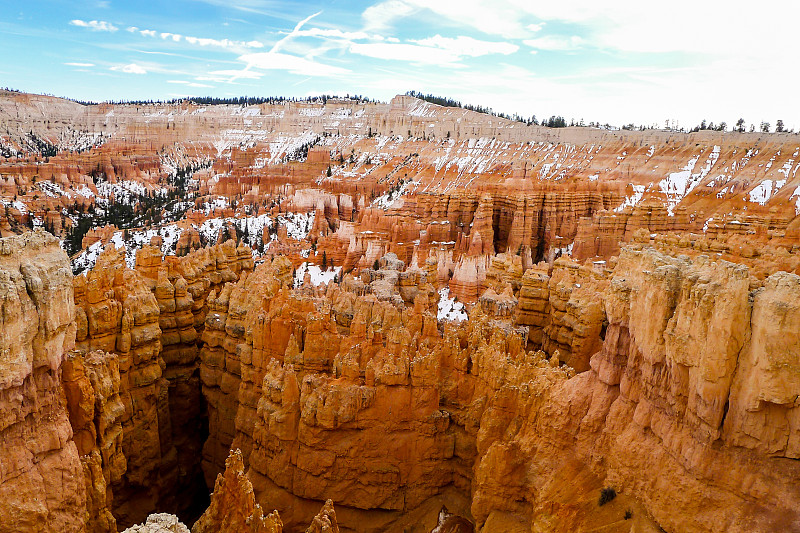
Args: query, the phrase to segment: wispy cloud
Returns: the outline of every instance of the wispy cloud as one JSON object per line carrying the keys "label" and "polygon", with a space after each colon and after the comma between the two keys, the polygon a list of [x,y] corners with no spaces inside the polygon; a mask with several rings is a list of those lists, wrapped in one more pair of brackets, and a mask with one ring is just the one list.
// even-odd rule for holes
{"label": "wispy cloud", "polygon": [[258,40],[243,41],[224,39],[219,39],[190,36],[185,36],[177,33],[167,32],[159,32],[155,30],[147,29],[141,29],[134,26],[126,28],[128,32],[137,33],[145,37],[158,38],[175,42],[179,42],[184,41],[189,44],[204,47],[216,47],[233,50],[239,50],[263,48],[264,44]]}
{"label": "wispy cloud", "polygon": [[508,55],[517,51],[519,46],[506,42],[495,42],[479,40],[466,36],[460,36],[453,38],[438,35],[424,39],[411,41],[420,45],[437,48],[450,51],[460,56],[466,56],[475,57],[492,54],[499,54]]}
{"label": "wispy cloud", "polygon": [[585,43],[584,39],[578,36],[547,35],[540,38],[523,40],[524,44],[530,47],[538,50],[553,51],[564,51],[575,50],[581,47]]}
{"label": "wispy cloud", "polygon": [[296,36],[304,24],[321,14],[321,11],[313,14],[303,19],[297,23],[291,32],[281,39],[274,44],[270,51],[272,53],[280,51],[286,43]]}
{"label": "wispy cloud", "polygon": [[324,64],[301,57],[277,52],[265,52],[241,55],[238,59],[246,63],[246,67],[245,72],[251,69],[270,70],[283,70],[295,74],[307,76],[338,76],[350,73],[351,71],[345,68]]}
{"label": "wispy cloud", "polygon": [[264,44],[261,42],[256,40],[248,41],[233,41],[226,39],[216,40],[218,39],[192,37],[186,36],[185,41],[191,44],[196,44],[200,46],[214,46],[228,49],[255,48],[263,48]]}
{"label": "wispy cloud", "polygon": [[119,65],[111,67],[111,71],[117,71],[132,74],[147,74],[148,71],[142,66],[135,63],[131,63],[126,65]]}
{"label": "wispy cloud", "polygon": [[410,3],[403,0],[387,0],[367,7],[362,14],[362,18],[366,29],[381,31],[387,29],[398,19],[410,16],[420,11],[419,7],[415,6]]}
{"label": "wispy cloud", "polygon": [[452,38],[437,36],[419,40],[413,40],[408,43],[388,43],[384,42],[370,43],[354,43],[350,45],[349,52],[378,59],[400,61],[421,64],[429,64],[445,66],[454,66],[465,57],[476,57],[491,54],[512,54],[518,50],[519,46],[510,43],[483,41],[464,36]]}
{"label": "wispy cloud", "polygon": [[96,66],[92,63],[78,62],[66,62],[65,65],[77,67],[87,67],[85,68]]}
{"label": "wispy cloud", "polygon": [[316,37],[351,41],[354,40],[374,40],[381,41],[385,38],[378,34],[370,34],[363,31],[344,31],[337,29],[310,28],[306,30],[300,30],[293,32],[293,36],[298,37]]}
{"label": "wispy cloud", "polygon": [[89,21],[84,21],[79,19],[75,19],[70,21],[70,25],[87,28],[96,31],[101,31],[114,32],[118,30],[118,28],[109,22],[93,20]]}
{"label": "wispy cloud", "polygon": [[227,82],[240,78],[245,79],[260,79],[264,75],[263,73],[250,70],[241,70],[226,69],[222,70],[217,70],[209,72],[205,75],[195,77],[198,81]]}
{"label": "wispy cloud", "polygon": [[197,0],[200,2],[210,5],[221,7],[227,10],[237,10],[243,12],[290,20],[290,16],[282,11],[286,6],[286,3],[273,0]]}
{"label": "wispy cloud", "polygon": [[185,85],[190,87],[201,88],[209,88],[213,87],[212,85],[204,84],[196,82],[192,82],[183,80],[167,80],[167,83]]}
{"label": "wispy cloud", "polygon": [[367,8],[361,15],[367,29],[381,30],[392,27],[398,20],[420,14],[434,14],[438,23],[442,25],[469,27],[486,34],[502,36],[508,38],[523,38],[530,35],[530,31],[525,28],[521,20],[526,14],[524,6],[527,2],[520,0],[497,0],[490,3],[483,0],[438,0],[434,2],[427,0],[385,0]]}

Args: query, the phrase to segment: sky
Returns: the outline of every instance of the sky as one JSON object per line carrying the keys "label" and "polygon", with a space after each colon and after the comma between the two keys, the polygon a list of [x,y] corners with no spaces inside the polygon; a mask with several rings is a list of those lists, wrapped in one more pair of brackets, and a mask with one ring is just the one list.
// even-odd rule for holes
{"label": "sky", "polygon": [[800,50],[795,27],[800,17],[800,2],[773,0],[758,2],[702,0],[673,0],[669,2],[574,0],[380,0],[376,1],[170,0],[159,2],[103,0],[0,0],[0,46],[5,52],[0,63],[0,87],[92,101],[177,98],[185,96],[278,96],[303,97],[324,94],[356,94],[383,101],[413,89],[524,117],[560,115],[577,121],[691,128],[703,121],[732,124],[743,117],[747,126],[782,120],[788,129],[800,130],[797,60]]}

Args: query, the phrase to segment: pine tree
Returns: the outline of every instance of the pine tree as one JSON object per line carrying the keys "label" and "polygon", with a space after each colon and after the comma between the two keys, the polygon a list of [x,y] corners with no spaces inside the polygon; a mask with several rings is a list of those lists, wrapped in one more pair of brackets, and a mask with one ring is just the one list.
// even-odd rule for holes
{"label": "pine tree", "polygon": [[323,272],[327,270],[327,256],[325,251],[323,251],[322,264],[321,268],[322,268]]}

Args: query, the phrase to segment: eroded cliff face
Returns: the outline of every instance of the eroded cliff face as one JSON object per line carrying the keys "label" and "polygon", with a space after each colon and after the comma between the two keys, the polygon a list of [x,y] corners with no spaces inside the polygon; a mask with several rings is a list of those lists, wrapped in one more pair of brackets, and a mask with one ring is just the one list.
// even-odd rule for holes
{"label": "eroded cliff face", "polygon": [[[701,258],[692,261],[661,255],[650,250],[628,250],[623,252],[603,300],[609,323],[602,349],[591,357],[591,369],[544,391],[544,400],[527,400],[526,418],[507,416],[504,426],[522,424],[525,429],[493,443],[497,454],[511,446],[519,447],[513,457],[524,458],[520,484],[536,496],[531,509],[532,523],[541,530],[561,530],[580,518],[581,511],[570,498],[562,499],[566,484],[559,474],[574,460],[623,493],[634,495],[662,527],[671,531],[701,531],[790,530],[798,528],[797,497],[798,462],[788,459],[789,432],[781,432],[779,451],[766,452],[767,442],[777,443],[768,426],[788,427],[795,405],[750,402],[747,416],[741,403],[762,393],[740,383],[744,374],[752,375],[752,353],[762,342],[753,343],[753,332],[771,329],[773,342],[785,338],[774,325],[760,322],[763,306],[774,306],[775,293],[766,288],[751,293],[747,270],[743,266]],[[472,510],[478,522],[501,510],[516,511],[501,499],[493,499],[493,489],[482,498],[480,475]],[[743,416],[765,422],[759,431],[751,424],[746,439],[736,420]],[[793,383],[795,370],[784,365],[784,379]],[[788,275],[778,274],[766,284],[773,287]],[[785,349],[775,351],[775,358],[791,357]],[[766,422],[767,413],[774,413],[774,422]]]}
{"label": "eroded cliff face", "polygon": [[[186,511],[203,500],[214,479],[214,497],[194,531],[293,531],[311,526],[311,531],[433,531],[444,519],[483,531],[570,531],[603,528],[615,531],[786,531],[800,528],[800,421],[798,417],[800,276],[779,272],[761,280],[744,266],[703,255],[674,257],[643,243],[623,249],[619,258],[605,265],[581,265],[562,259],[525,269],[518,255],[498,254],[487,267],[484,291],[464,323],[438,319],[437,261],[406,265],[392,254],[379,258],[378,265],[324,286],[294,280],[292,262],[281,256],[253,267],[252,254],[230,243],[181,258],[162,259],[156,250],[140,252],[136,270],[128,269],[120,253],[106,252],[91,273],[73,279],[56,241],[40,231],[0,241],[4,283],[5,398],[4,465],[14,465],[0,484],[10,531],[35,531],[55,524],[67,531],[116,531],[119,526],[143,521],[151,511]],[[181,530],[177,518],[153,517],[140,528]],[[598,507],[600,489],[612,487],[618,495],[611,503]]]}
{"label": "eroded cliff face", "polygon": [[86,516],[86,530],[101,532],[117,532],[116,519],[112,512],[113,494],[112,485],[119,483],[127,468],[127,461],[122,448],[123,434],[122,420],[125,409],[120,393],[120,378],[118,355],[100,351],[86,352],[69,352],[63,366],[62,385],[66,395],[69,418],[73,431],[73,439],[77,447],[83,469],[87,497]]}
{"label": "eroded cliff face", "polygon": [[[592,358],[592,377],[597,376],[599,388],[619,386],[619,397],[610,407],[606,421],[608,476],[639,495],[661,524],[673,530],[791,530],[800,527],[796,505],[800,471],[795,444],[796,395],[790,401],[785,392],[797,389],[797,347],[791,325],[798,311],[794,303],[800,278],[782,272],[769,276],[764,287],[751,292],[746,267],[699,257],[692,261],[664,256],[648,250],[626,250],[621,256],[605,303],[610,325],[604,349]],[[657,465],[660,476],[641,476],[644,465]],[[682,517],[670,512],[678,501],[690,516]],[[778,371],[782,376],[780,385],[769,378]],[[773,315],[779,307],[780,321]]]}
{"label": "eroded cliff face", "polygon": [[[576,259],[610,259],[639,232],[685,239],[734,260],[768,254],[787,271],[800,272],[797,250],[800,207],[800,147],[796,135],[728,132],[622,131],[577,127],[554,129],[528,125],[457,108],[445,108],[407,96],[397,96],[387,104],[331,99],[324,103],[282,101],[251,106],[176,104],[86,106],[46,96],[0,92],[0,151],[1,236],[43,225],[59,236],[77,235],[76,249],[117,244],[126,228],[140,248],[157,228],[165,241],[164,253],[181,255],[214,241],[220,232],[243,233],[241,218],[276,217],[282,213],[314,215],[310,238],[346,269],[366,266],[391,251],[408,264],[415,254],[422,264],[429,255],[451,254],[451,264],[439,266],[455,275],[449,288],[463,300],[474,302],[483,294],[485,269],[491,255],[508,252],[524,258],[524,267],[570,253]],[[249,245],[265,255],[288,254],[297,267],[308,252],[285,224],[277,231],[250,235]]]}
{"label": "eroded cliff face", "polygon": [[[206,297],[214,288],[238,279],[240,272],[253,268],[250,250],[239,249],[230,241],[225,244],[164,262],[158,249],[146,248],[139,252],[135,271],[125,264],[123,251],[109,250],[100,256],[94,269],[74,281],[78,324],[76,348],[85,352],[101,350],[114,354],[114,364],[118,365],[122,454],[126,467],[106,481],[114,491],[107,501],[122,526],[140,522],[156,508],[189,517],[200,515],[208,501],[198,458],[207,435],[205,401],[200,388],[198,342],[207,310]],[[113,467],[104,455],[103,467]]]}
{"label": "eroded cliff face", "polygon": [[[242,449],[258,502],[279,508],[284,524],[292,528],[308,521],[316,510],[308,501],[336,494],[340,526],[357,531],[401,529],[410,516],[421,532],[444,495],[487,532],[516,523],[538,531],[568,531],[604,526],[631,527],[621,516],[631,509],[642,530],[699,531],[762,530],[799,527],[794,420],[796,384],[793,337],[781,334],[774,315],[781,308],[781,324],[791,324],[797,276],[777,273],[753,292],[747,267],[706,258],[673,258],[648,249],[625,249],[612,273],[557,261],[551,277],[532,269],[521,280],[522,294],[531,302],[535,283],[558,294],[553,298],[539,290],[541,315],[548,324],[537,331],[553,344],[552,354],[526,351],[528,329],[512,327],[501,297],[482,299],[465,326],[438,326],[422,300],[405,309],[356,294],[364,288],[349,276],[325,292],[289,291],[275,274],[276,265],[264,265],[220,296],[214,345],[222,347],[212,368],[218,382],[234,384],[216,390],[228,410],[236,410],[236,425],[227,427],[229,442]],[[587,370],[580,373],[559,364],[559,346],[587,356]],[[254,302],[243,315],[253,322],[241,327],[223,312],[246,295]],[[620,495],[613,505],[597,507],[599,489],[612,485]],[[530,306],[517,319],[536,325]],[[591,336],[596,349],[582,352]]]}
{"label": "eroded cliff face", "polygon": [[[92,228],[77,242],[74,280],[56,243],[39,232],[0,242],[4,295],[0,386],[3,446],[0,494],[13,530],[39,530],[47,523],[66,530],[114,531],[144,521],[154,510],[175,513],[189,525],[210,504],[198,527],[260,530],[431,531],[448,523],[490,531],[706,531],[798,529],[800,437],[798,349],[800,256],[799,150],[792,135],[606,131],[584,128],[542,129],[398,96],[388,105],[330,99],[329,103],[285,102],[255,106],[135,105],[84,106],[47,97],[0,93],[0,201],[0,237],[40,225],[63,237],[82,224]],[[183,530],[176,517],[159,516],[143,527]],[[617,499],[598,507],[602,488],[615,488]]]}
{"label": "eroded cliff face", "polygon": [[0,444],[0,517],[0,531],[84,531],[86,500],[82,463],[72,432],[61,382],[62,363],[75,342],[75,310],[73,301],[71,269],[67,257],[59,247],[58,240],[42,231],[0,240]]}

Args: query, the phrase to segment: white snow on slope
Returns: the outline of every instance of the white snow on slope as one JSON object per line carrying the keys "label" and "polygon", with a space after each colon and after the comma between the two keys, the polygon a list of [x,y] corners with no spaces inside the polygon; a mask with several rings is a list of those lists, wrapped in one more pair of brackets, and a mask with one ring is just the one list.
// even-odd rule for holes
{"label": "white snow on slope", "polygon": [[790,201],[793,198],[797,198],[795,204],[796,212],[796,216],[800,216],[800,186],[798,186],[794,191],[790,197]]}
{"label": "white snow on slope", "polygon": [[4,206],[13,208],[19,211],[23,215],[29,212],[29,210],[24,202],[17,200],[12,200],[14,201],[8,199],[2,198],[0,202]]}
{"label": "white snow on slope", "polygon": [[769,179],[765,179],[758,185],[754,189],[749,192],[749,201],[763,206],[769,201],[771,197],[779,191],[786,184],[786,179],[774,181]]}
{"label": "white snow on slope", "polygon": [[86,198],[90,198],[96,195],[94,193],[86,184],[81,184],[80,188],[75,189],[75,192],[79,195]]}
{"label": "white snow on slope", "polygon": [[393,208],[403,195],[408,194],[408,188],[413,185],[420,185],[412,181],[410,181],[402,184],[397,192],[390,191],[387,193],[376,198],[372,203],[372,207],[377,207],[383,209]]}
{"label": "white snow on slope", "polygon": [[177,243],[183,231],[176,224],[170,224],[159,228],[142,231],[129,230],[127,233],[127,240],[124,239],[125,235],[125,231],[116,231],[111,237],[110,242],[118,249],[125,247],[125,257],[126,263],[130,268],[134,268],[136,260],[136,255],[137,251],[146,245],[149,245],[153,237],[158,236],[162,237],[162,244],[161,249],[162,255],[174,255],[176,250]]}
{"label": "white snow on slope", "polygon": [[463,303],[457,301],[453,298],[449,297],[450,288],[443,288],[439,290],[440,299],[438,305],[437,320],[444,320],[460,322],[468,320],[468,316],[465,310]]}
{"label": "white snow on slope", "polygon": [[98,241],[84,250],[72,261],[73,271],[80,272],[93,267],[99,255],[103,252],[104,248],[102,242]]}
{"label": "white snow on slope", "polygon": [[286,213],[278,215],[276,219],[279,226],[285,225],[287,229],[287,237],[300,241],[306,239],[310,231],[313,227],[315,218],[315,212],[309,213]]}
{"label": "white snow on slope", "polygon": [[59,198],[65,196],[68,198],[72,198],[72,195],[68,192],[64,190],[61,186],[53,182],[45,181],[37,182],[37,186],[49,197],[54,198]]}
{"label": "white snow on slope", "polygon": [[671,173],[665,178],[660,181],[658,185],[661,192],[667,196],[668,206],[668,213],[670,216],[674,215],[674,209],[682,199],[692,191],[708,174],[715,164],[719,157],[720,151],[720,146],[715,146],[699,173],[692,173],[700,156],[696,156],[689,160],[686,165],[678,172]]}
{"label": "white snow on slope", "polygon": [[230,206],[229,202],[227,198],[223,196],[217,196],[203,203],[202,210],[206,216],[210,215],[214,211],[218,209],[224,209]]}
{"label": "white snow on slope", "polygon": [[417,101],[407,112],[407,116],[424,117],[431,117],[435,116],[435,108],[431,110],[432,104],[425,101]]}
{"label": "white snow on slope", "polygon": [[324,272],[319,266],[304,262],[296,269],[293,287],[298,288],[302,286],[306,272],[309,273],[311,283],[315,286],[331,283],[341,270],[340,266],[329,268]]}
{"label": "white snow on slope", "polygon": [[615,212],[619,212],[623,211],[626,207],[631,206],[635,206],[641,199],[645,190],[645,185],[631,185],[633,192],[630,196],[626,197],[621,205],[614,209]]}

